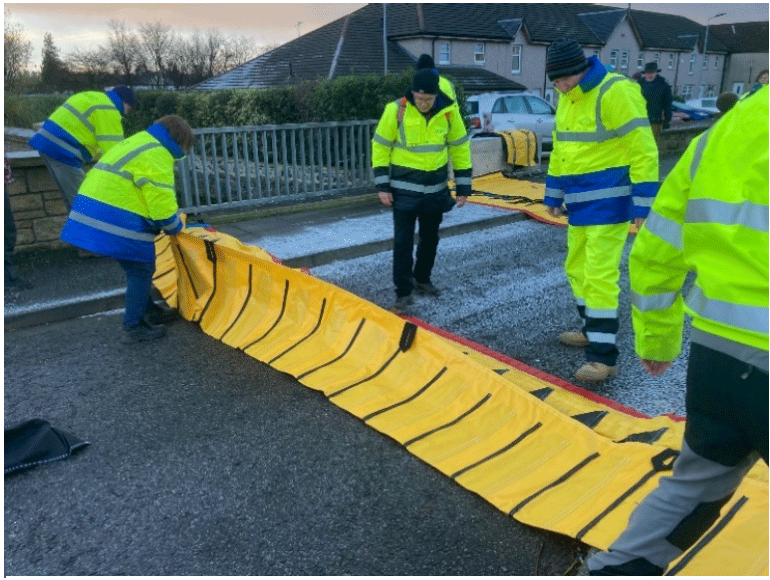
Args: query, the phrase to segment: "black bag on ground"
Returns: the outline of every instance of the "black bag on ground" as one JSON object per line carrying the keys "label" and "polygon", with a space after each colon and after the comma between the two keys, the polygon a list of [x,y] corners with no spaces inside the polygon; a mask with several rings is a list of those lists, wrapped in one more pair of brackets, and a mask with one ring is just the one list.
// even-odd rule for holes
{"label": "black bag on ground", "polygon": [[65,459],[74,452],[90,444],[70,434],[52,427],[47,421],[39,419],[32,419],[5,430],[5,475],[16,473],[43,464]]}

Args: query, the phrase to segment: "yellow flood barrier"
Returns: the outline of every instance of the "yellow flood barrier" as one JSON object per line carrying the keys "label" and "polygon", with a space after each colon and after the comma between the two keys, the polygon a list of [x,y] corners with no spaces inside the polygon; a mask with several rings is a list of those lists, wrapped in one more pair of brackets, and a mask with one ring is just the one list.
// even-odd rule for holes
{"label": "yellow flood barrier", "polygon": [[[213,337],[291,376],[399,443],[409,451],[520,522],[568,535],[604,550],[625,527],[630,512],[670,469],[681,439],[681,424],[668,417],[644,418],[603,400],[588,400],[575,388],[524,366],[421,323],[403,319],[348,292],[302,272],[281,266],[265,251],[244,245],[228,235],[189,227],[174,238],[160,237],[156,243],[158,255],[155,283],[167,302]],[[719,574],[745,574],[759,569],[767,573],[767,467],[757,465],[735,495],[733,516],[725,515],[715,523],[710,541],[689,551],[681,573],[703,568]],[[726,551],[739,542],[743,553],[753,558],[735,557]]]}

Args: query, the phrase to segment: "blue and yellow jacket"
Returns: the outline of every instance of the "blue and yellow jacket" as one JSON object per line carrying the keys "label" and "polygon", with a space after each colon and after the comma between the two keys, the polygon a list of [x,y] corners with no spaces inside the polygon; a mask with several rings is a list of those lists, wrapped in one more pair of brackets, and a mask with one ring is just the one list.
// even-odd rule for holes
{"label": "blue and yellow jacket", "polygon": [[553,145],[546,182],[544,204],[551,207],[559,207],[564,203],[569,214],[569,225],[582,226],[617,224],[639,217],[646,217],[659,187],[658,176],[658,151],[647,116],[646,103],[637,84],[621,75],[608,72],[595,56],[589,59],[590,68],[580,84],[567,94],[560,95],[555,120]]}
{"label": "blue and yellow jacket", "polygon": [[85,91],[72,96],[55,110],[29,142],[30,146],[49,157],[67,165],[82,168],[84,164],[89,163],[99,154],[104,154],[124,138],[122,119],[125,112],[122,100],[114,91]]}
{"label": "blue and yellow jacket", "polygon": [[162,125],[154,124],[146,130],[136,134],[113,147],[87,174],[74,201],[72,210],[60,237],[64,241],[92,252],[118,259],[149,263],[155,261],[154,239],[161,230],[170,235],[178,233],[183,227],[179,214],[174,185],[174,160],[183,158],[184,154]]}

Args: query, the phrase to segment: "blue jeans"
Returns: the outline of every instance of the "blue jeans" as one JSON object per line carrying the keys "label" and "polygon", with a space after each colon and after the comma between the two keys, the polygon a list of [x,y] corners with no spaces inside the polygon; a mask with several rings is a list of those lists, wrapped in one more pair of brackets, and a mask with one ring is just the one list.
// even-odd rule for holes
{"label": "blue jeans", "polygon": [[126,273],[127,281],[125,311],[123,325],[126,330],[138,326],[149,307],[152,301],[150,296],[153,276],[155,271],[155,262],[148,263],[125,260],[117,260]]}

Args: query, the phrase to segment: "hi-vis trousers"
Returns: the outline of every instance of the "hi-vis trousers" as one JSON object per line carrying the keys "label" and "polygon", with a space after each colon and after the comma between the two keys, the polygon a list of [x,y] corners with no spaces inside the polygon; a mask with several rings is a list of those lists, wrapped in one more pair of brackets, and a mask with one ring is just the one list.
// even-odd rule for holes
{"label": "hi-vis trousers", "polygon": [[628,222],[618,224],[568,227],[568,253],[565,264],[565,271],[576,301],[579,314],[583,320],[583,331],[590,343],[586,350],[586,358],[588,362],[598,362],[611,366],[615,366],[618,353],[616,342],[618,327],[619,267],[630,226]]}

